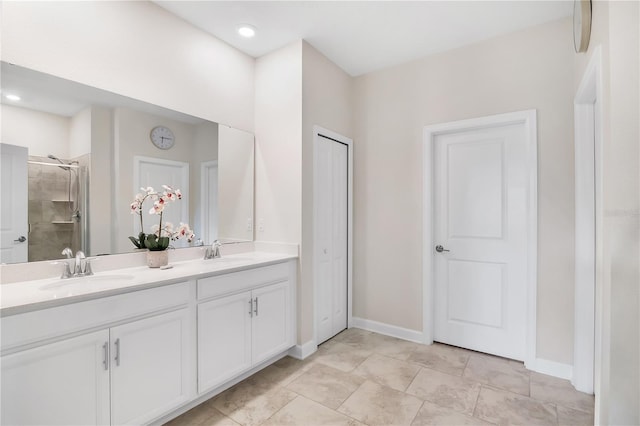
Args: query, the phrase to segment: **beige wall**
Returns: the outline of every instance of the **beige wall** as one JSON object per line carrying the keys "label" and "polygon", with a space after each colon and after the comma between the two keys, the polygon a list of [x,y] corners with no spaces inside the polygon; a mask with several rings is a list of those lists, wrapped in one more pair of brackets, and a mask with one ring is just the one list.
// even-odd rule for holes
{"label": "beige wall", "polygon": [[108,254],[112,252],[112,238],[111,231],[112,215],[115,203],[112,198],[112,185],[114,172],[112,168],[113,148],[113,109],[93,106],[91,113],[91,150],[89,182],[90,189],[88,197],[90,215],[89,222],[89,254],[94,256],[100,254]]}
{"label": "beige wall", "polygon": [[601,313],[602,329],[601,334],[602,352],[596,354],[600,380],[596,380],[596,424],[640,424],[640,276],[640,94],[640,8],[638,2],[593,2],[592,35],[588,52],[576,56],[575,76],[576,86],[580,82],[594,51],[599,48],[602,53],[603,119],[603,149],[602,156],[603,214],[600,231],[601,247],[597,252],[597,295]]}
{"label": "beige wall", "polygon": [[74,158],[91,153],[91,107],[87,107],[77,113],[70,119],[69,144],[69,157]]}
{"label": "beige wall", "polygon": [[304,343],[314,338],[313,331],[313,215],[314,211],[313,200],[313,126],[317,125],[352,139],[353,133],[353,78],[329,60],[307,43],[303,41],[302,50],[302,215],[301,272],[299,322],[299,342]]}
{"label": "beige wall", "polygon": [[538,114],[538,228],[537,357],[572,365],[573,325],[574,224],[573,115],[573,53],[571,19],[564,19],[355,78],[355,157],[354,316],[416,330],[422,330],[422,132],[425,125],[535,108]]}
{"label": "beige wall", "polygon": [[298,41],[256,60],[255,75],[255,134],[256,150],[255,154],[256,190],[255,198],[256,212],[256,240],[299,244],[301,239],[301,169],[302,149],[300,140],[301,136],[302,110],[302,81],[301,62],[302,42]]}
{"label": "beige wall", "polygon": [[218,240],[223,241],[253,241],[253,227],[247,225],[253,223],[254,191],[254,135],[228,126],[220,125],[218,129],[218,207]]}
{"label": "beige wall", "polygon": [[107,1],[75,2],[52,1],[48,2],[2,2],[2,60],[186,113],[249,131],[253,131],[254,59],[196,28],[151,2],[129,2]]}
{"label": "beige wall", "polygon": [[0,142],[19,146],[28,147],[29,155],[45,157],[51,154],[63,159],[70,158],[69,152],[70,118],[4,104],[0,108],[2,125]]}

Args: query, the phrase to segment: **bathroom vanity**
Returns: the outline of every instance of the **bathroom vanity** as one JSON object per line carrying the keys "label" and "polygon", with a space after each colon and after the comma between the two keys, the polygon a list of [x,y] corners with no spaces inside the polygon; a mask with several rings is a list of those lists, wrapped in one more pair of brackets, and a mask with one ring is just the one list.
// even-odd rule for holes
{"label": "bathroom vanity", "polygon": [[62,280],[57,278],[6,284],[1,285],[2,424],[114,424],[148,424],[168,419],[220,392],[234,383],[282,357],[295,344],[296,256],[270,253],[249,252],[211,260],[191,260],[173,263],[173,269],[160,270],[138,267],[99,272],[92,276]]}

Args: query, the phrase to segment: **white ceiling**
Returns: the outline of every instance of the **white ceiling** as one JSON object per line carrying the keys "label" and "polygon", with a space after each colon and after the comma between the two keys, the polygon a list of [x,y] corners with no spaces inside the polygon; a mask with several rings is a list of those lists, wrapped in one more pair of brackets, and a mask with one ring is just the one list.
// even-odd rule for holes
{"label": "white ceiling", "polygon": [[[299,39],[304,39],[348,73],[356,76],[426,56],[571,15],[573,10],[573,0],[547,1],[513,1],[155,1],[158,5],[251,56],[259,57]],[[253,39],[244,39],[237,34],[236,29],[239,24],[251,24],[258,30]]]}

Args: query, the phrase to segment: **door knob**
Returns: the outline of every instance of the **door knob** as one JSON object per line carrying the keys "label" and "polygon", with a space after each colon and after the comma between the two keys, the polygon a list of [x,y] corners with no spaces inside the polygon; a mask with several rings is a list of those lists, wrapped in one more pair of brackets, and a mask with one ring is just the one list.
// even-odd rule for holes
{"label": "door knob", "polygon": [[26,241],[26,237],[25,236],[20,236],[18,239],[14,240],[14,242],[18,242],[22,243]]}
{"label": "door knob", "polygon": [[449,252],[451,250],[446,249],[441,245],[437,245],[435,248],[435,250],[439,253],[445,252]]}

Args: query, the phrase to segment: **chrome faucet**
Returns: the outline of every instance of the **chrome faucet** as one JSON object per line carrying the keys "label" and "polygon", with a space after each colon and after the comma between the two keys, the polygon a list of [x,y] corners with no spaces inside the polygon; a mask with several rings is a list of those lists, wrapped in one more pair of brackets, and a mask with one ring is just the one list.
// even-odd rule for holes
{"label": "chrome faucet", "polygon": [[221,258],[220,249],[220,248],[222,244],[218,241],[220,240],[216,240],[212,243],[211,247],[206,248],[204,259],[206,260],[211,259]]}
{"label": "chrome faucet", "polygon": [[[71,273],[70,262],[63,262],[65,266],[63,272],[61,276],[62,279],[85,276],[93,275],[92,269],[90,263],[90,259],[86,258],[85,254],[80,250],[76,252],[74,263],[74,269]],[[63,250],[61,254],[65,255],[67,259],[71,260],[73,256],[73,251],[68,247]]]}

